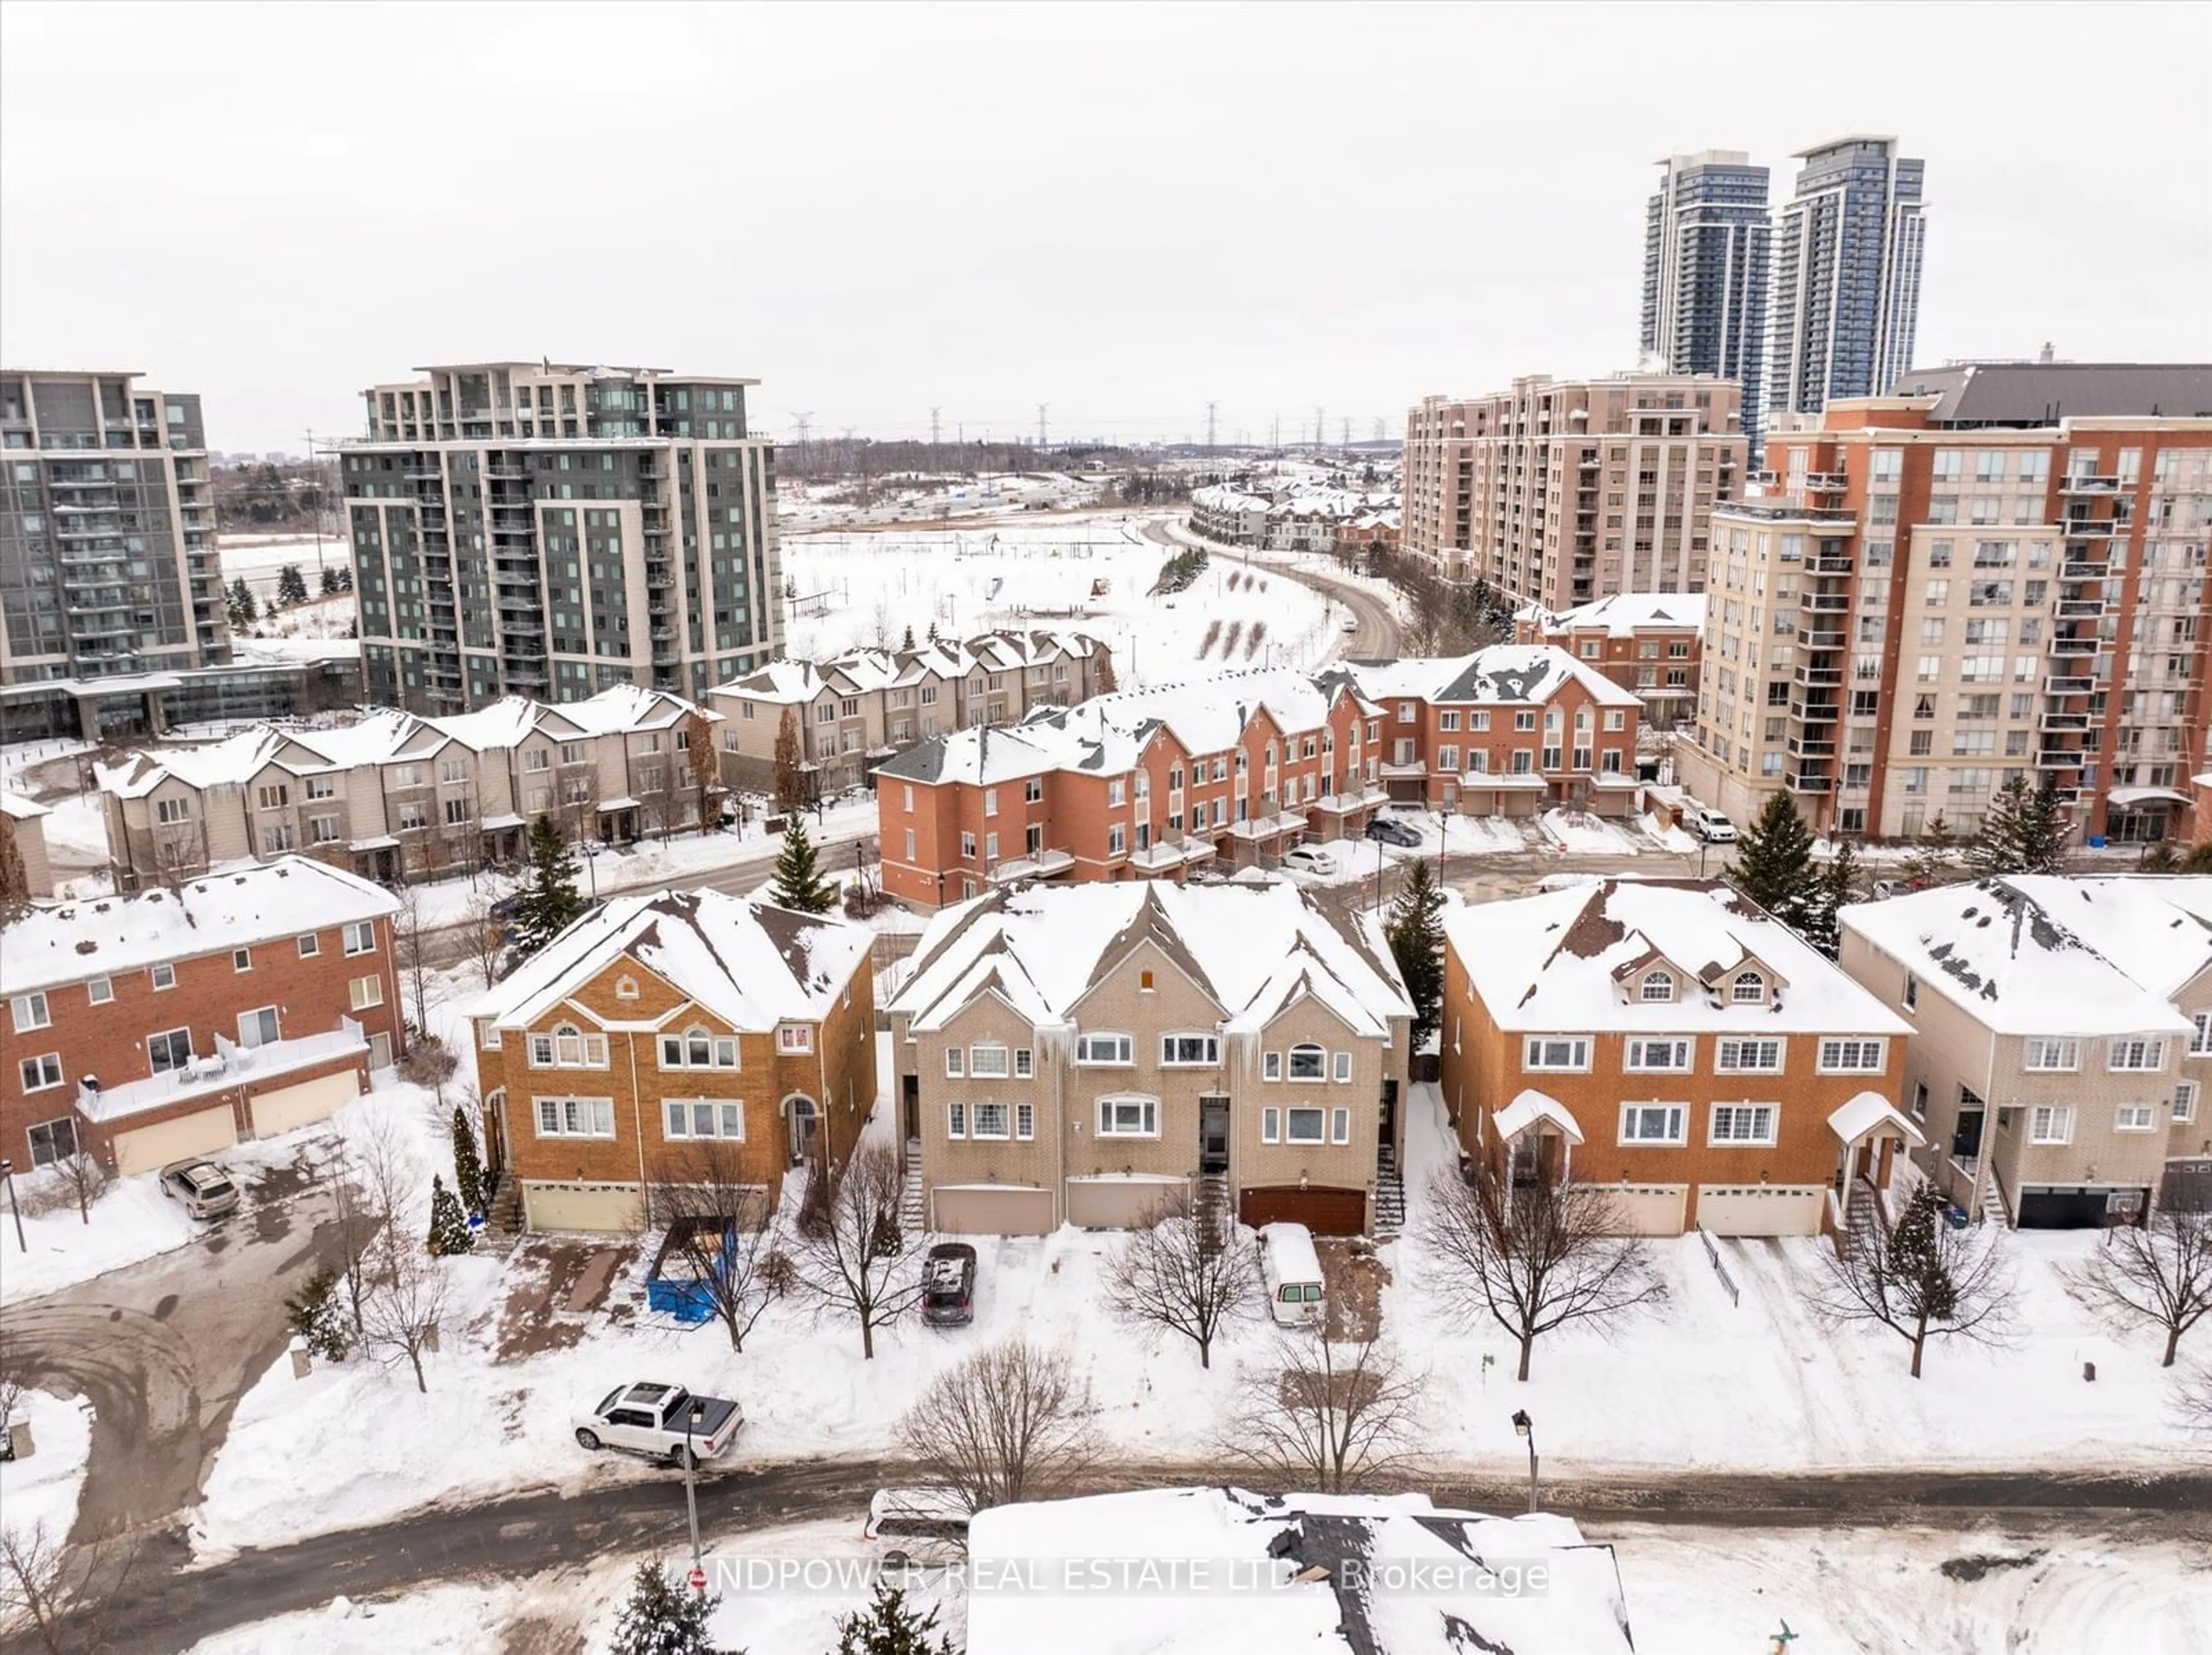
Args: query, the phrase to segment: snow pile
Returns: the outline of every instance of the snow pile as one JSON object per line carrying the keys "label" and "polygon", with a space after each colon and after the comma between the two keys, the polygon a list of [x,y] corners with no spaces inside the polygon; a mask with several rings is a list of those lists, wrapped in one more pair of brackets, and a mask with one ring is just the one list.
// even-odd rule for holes
{"label": "snow pile", "polygon": [[1700,842],[1690,832],[1678,825],[1662,822],[1655,813],[1646,813],[1641,819],[1640,825],[1644,833],[1665,850],[1680,855],[1693,855],[1698,852]]}
{"label": "snow pile", "polygon": [[1638,855],[1636,843],[1604,819],[1589,812],[1554,808],[1545,812],[1538,820],[1542,833],[1561,849],[1571,853],[1620,855]]}
{"label": "snow pile", "polygon": [[43,1390],[26,1390],[16,1407],[27,1421],[35,1450],[27,1459],[0,1462],[0,1526],[22,1536],[42,1527],[48,1539],[58,1544],[66,1538],[74,1524],[88,1463],[93,1409],[82,1398],[64,1398]]}

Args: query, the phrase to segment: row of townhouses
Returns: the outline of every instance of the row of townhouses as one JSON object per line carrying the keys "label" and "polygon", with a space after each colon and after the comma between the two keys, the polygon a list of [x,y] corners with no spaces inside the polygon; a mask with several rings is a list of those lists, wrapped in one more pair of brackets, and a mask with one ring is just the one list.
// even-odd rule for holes
{"label": "row of townhouses", "polygon": [[1515,615],[1515,640],[1522,644],[1547,643],[1562,648],[1636,694],[1643,703],[1647,727],[1670,728],[1694,715],[1699,678],[1701,640],[1707,599],[1698,593],[1654,592],[1619,593],[1556,614],[1536,605],[1523,605]]}
{"label": "row of townhouses", "polygon": [[570,837],[626,840],[696,825],[714,801],[702,797],[690,765],[690,742],[721,720],[676,697],[623,684],[582,701],[551,706],[517,696],[468,714],[428,718],[389,709],[334,728],[274,724],[247,730],[209,747],[135,756],[98,770],[112,861],[122,889],[162,882],[247,858],[265,861],[300,853],[385,882],[514,859],[531,820],[551,815]]}
{"label": "row of townhouses", "polygon": [[1383,804],[1395,802],[1472,813],[1528,815],[1554,805],[1626,815],[1634,803],[1640,703],[1635,692],[1555,647],[1499,645],[1462,657],[1334,665],[1316,674],[1276,671],[1231,673],[1199,683],[1101,696],[1069,709],[1046,709],[1008,727],[987,724],[925,740],[875,769],[885,889],[912,904],[933,908],[971,897],[994,884],[1024,879],[1128,879],[1181,873],[1204,864],[1268,865],[1300,841],[1357,836]]}
{"label": "row of townhouses", "polygon": [[1401,538],[1401,503],[1396,492],[1300,484],[1267,492],[1247,484],[1218,484],[1197,489],[1191,496],[1191,524],[1199,534],[1227,545],[1287,552],[1321,553],[1364,551],[1376,545],[1395,551]]}

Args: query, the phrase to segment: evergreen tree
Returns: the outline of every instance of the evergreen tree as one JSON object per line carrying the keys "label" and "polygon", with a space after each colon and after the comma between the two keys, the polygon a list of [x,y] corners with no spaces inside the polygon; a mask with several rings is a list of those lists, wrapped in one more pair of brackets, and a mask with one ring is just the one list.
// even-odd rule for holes
{"label": "evergreen tree", "polygon": [[1838,840],[1833,856],[1817,873],[1813,904],[1800,930],[1806,940],[1831,959],[1840,957],[1839,910],[1843,905],[1858,900],[1863,867],[1850,839]]}
{"label": "evergreen tree", "polygon": [[342,593],[351,593],[354,589],[354,575],[349,564],[337,566],[338,588]]}
{"label": "evergreen tree", "polygon": [[939,642],[939,634],[933,618],[928,624],[926,636],[927,642],[933,646]]}
{"label": "evergreen tree", "polygon": [[788,815],[795,813],[805,803],[803,760],[800,736],[795,710],[787,706],[781,716],[774,751],[774,801],[777,812]]}
{"label": "evergreen tree", "polygon": [[1817,900],[1818,873],[1812,861],[1812,836],[1786,793],[1772,794],[1757,818],[1743,832],[1737,845],[1732,878],[1738,890],[1783,922],[1801,930]]}
{"label": "evergreen tree", "polygon": [[228,618],[232,627],[241,630],[252,625],[259,617],[255,597],[243,576],[234,579],[228,594]]}
{"label": "evergreen tree", "polygon": [[1415,1009],[1411,1041],[1416,1052],[1440,1026],[1444,980],[1444,933],[1441,916],[1446,904],[1430,863],[1425,858],[1414,861],[1395,900],[1386,924],[1387,939]]}
{"label": "evergreen tree", "polygon": [[1916,848],[1903,869],[1907,885],[1914,890],[1947,883],[1957,871],[1957,848],[1955,837],[1945,818],[1940,813],[1926,823]]}
{"label": "evergreen tree", "polygon": [[526,849],[531,865],[530,880],[522,892],[515,917],[516,948],[523,956],[533,953],[587,910],[589,905],[576,890],[576,862],[562,831],[550,816],[540,816],[532,822]]}
{"label": "evergreen tree", "polygon": [[902,651],[912,652],[917,648],[915,632],[909,622],[904,628],[901,646]]}
{"label": "evergreen tree", "polygon": [[455,1190],[465,1214],[482,1214],[485,1209],[487,1194],[483,1165],[474,1131],[461,1107],[457,1104],[453,1116],[452,1139],[455,1168]]}
{"label": "evergreen tree", "polygon": [[805,828],[803,818],[793,812],[787,826],[784,845],[775,866],[770,899],[780,906],[810,914],[830,913],[838,904],[835,883],[821,876],[817,853]]}
{"label": "evergreen tree", "polygon": [[351,1348],[351,1332],[337,1289],[339,1276],[336,1270],[328,1267],[316,1269],[297,1293],[286,1300],[288,1325],[295,1335],[303,1339],[310,1354],[326,1361],[343,1361]]}
{"label": "evergreen tree", "polygon": [[2063,828],[2054,786],[2047,776],[2040,786],[2032,789],[2023,775],[2014,774],[1993,798],[1979,832],[1968,848],[1966,859],[1975,873],[1984,877],[2059,872],[2062,867]]}
{"label": "evergreen tree", "polygon": [[719,1594],[690,1591],[651,1562],[640,1562],[615,1627],[611,1655],[718,1655],[708,1640],[708,1623],[720,1601]]}
{"label": "evergreen tree", "polygon": [[1097,691],[1101,695],[1118,692],[1118,681],[1110,649],[1102,643],[1097,646],[1100,659],[1097,678]]}
{"label": "evergreen tree", "polygon": [[321,572],[319,584],[320,595],[326,597],[337,595],[343,590],[340,581],[340,569],[335,566],[327,566]]}
{"label": "evergreen tree", "polygon": [[281,569],[277,582],[277,598],[287,605],[295,605],[306,602],[307,596],[307,584],[298,564],[287,564]]}
{"label": "evergreen tree", "polygon": [[474,1239],[459,1201],[440,1175],[434,1177],[427,1250],[434,1256],[443,1256],[466,1254],[473,1251]]}
{"label": "evergreen tree", "polygon": [[919,1612],[906,1604],[903,1591],[879,1579],[874,1583],[872,1602],[867,1609],[842,1615],[837,1622],[838,1643],[834,1655],[954,1655],[949,1635],[937,1632],[937,1611]]}

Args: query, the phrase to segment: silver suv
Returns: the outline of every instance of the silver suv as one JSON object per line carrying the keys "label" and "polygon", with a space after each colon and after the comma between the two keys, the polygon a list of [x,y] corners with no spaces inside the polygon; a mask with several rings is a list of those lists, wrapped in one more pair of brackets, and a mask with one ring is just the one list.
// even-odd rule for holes
{"label": "silver suv", "polygon": [[164,1195],[182,1203],[191,1218],[207,1221],[233,1213],[240,1203],[237,1188],[220,1169],[204,1160],[184,1160],[163,1167],[158,1178]]}

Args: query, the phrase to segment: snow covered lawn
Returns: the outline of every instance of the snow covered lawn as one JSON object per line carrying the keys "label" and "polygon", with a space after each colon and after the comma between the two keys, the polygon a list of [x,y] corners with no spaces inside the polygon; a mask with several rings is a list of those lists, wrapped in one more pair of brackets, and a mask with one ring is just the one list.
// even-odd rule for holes
{"label": "snow covered lawn", "polygon": [[277,1651],[314,1651],[316,1655],[390,1655],[403,1650],[411,1655],[477,1655],[488,1647],[488,1632],[541,1615],[565,1627],[580,1618],[593,1598],[579,1591],[573,1597],[535,1580],[526,1585],[489,1586],[473,1585],[441,1585],[399,1597],[357,1603],[341,1595],[320,1609],[276,1617],[204,1639],[192,1646],[185,1655],[266,1655]]}
{"label": "snow covered lawn", "polygon": [[27,1459],[0,1462],[0,1524],[13,1531],[27,1532],[41,1526],[54,1543],[64,1540],[74,1524],[88,1466],[93,1416],[90,1404],[81,1398],[65,1398],[43,1390],[26,1390],[16,1408],[27,1419],[35,1451]]}

